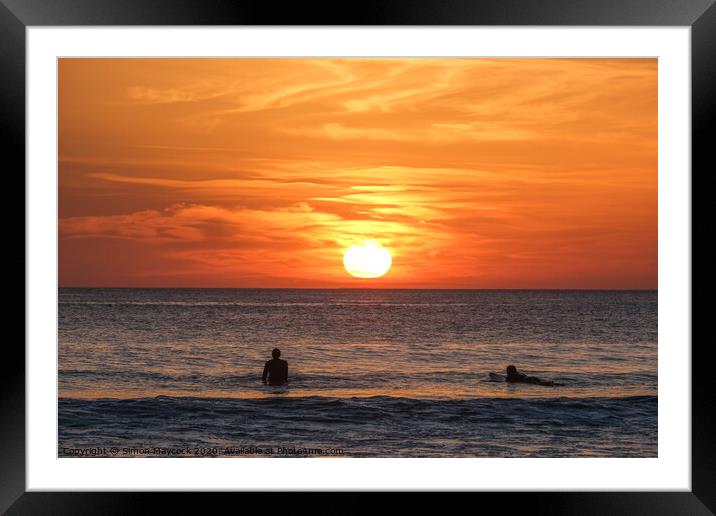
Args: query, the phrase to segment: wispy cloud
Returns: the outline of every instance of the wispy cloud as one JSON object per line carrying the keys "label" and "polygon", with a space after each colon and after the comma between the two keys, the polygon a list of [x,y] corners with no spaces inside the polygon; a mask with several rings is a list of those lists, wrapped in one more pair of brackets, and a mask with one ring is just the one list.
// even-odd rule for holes
{"label": "wispy cloud", "polygon": [[60,275],[67,284],[172,281],[195,284],[261,285],[262,278],[274,285],[352,285],[342,269],[340,255],[345,248],[364,239],[377,239],[394,253],[394,269],[376,284],[402,286],[542,287],[652,286],[656,285],[657,115],[656,61],[645,59],[179,59],[62,60],[60,66]]}

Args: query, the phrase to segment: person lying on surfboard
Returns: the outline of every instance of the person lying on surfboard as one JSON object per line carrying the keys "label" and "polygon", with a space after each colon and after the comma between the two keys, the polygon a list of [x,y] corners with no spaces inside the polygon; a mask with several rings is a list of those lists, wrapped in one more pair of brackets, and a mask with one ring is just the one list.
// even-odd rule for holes
{"label": "person lying on surfboard", "polygon": [[514,365],[509,365],[506,369],[507,375],[505,379],[506,382],[522,383],[526,383],[537,384],[547,386],[552,386],[556,384],[552,381],[544,381],[537,377],[533,376],[529,376],[524,373],[518,371]]}

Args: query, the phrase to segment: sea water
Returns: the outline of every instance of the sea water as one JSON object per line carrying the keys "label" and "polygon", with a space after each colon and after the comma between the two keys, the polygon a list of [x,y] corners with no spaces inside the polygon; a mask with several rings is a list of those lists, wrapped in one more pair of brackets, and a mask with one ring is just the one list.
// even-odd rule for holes
{"label": "sea water", "polygon": [[[657,291],[568,291],[313,289],[59,289],[58,456],[302,456],[331,455],[367,457],[657,457]],[[289,363],[289,385],[269,388],[260,382],[263,366],[275,346]],[[489,381],[489,372],[503,373],[510,363],[530,375],[562,384],[554,387]]]}

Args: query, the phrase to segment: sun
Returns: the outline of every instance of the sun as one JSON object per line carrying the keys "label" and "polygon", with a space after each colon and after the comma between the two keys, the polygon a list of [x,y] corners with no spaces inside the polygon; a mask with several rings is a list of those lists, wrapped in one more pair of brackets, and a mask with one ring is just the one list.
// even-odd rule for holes
{"label": "sun", "polygon": [[392,260],[390,252],[375,241],[365,241],[361,246],[353,246],[347,249],[343,258],[344,267],[349,274],[358,278],[377,278],[386,274],[392,266]]}

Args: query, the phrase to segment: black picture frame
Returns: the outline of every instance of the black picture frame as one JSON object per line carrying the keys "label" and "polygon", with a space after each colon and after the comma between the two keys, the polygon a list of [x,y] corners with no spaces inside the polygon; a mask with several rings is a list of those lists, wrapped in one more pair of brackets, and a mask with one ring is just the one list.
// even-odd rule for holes
{"label": "black picture frame", "polygon": [[[706,177],[716,171],[716,160],[712,149],[716,110],[716,0],[365,0],[355,3],[273,2],[244,0],[0,0],[0,137],[7,178],[18,179],[25,166],[25,30],[30,26],[135,25],[424,25],[687,26],[691,28],[692,117],[692,191],[694,178]],[[712,514],[716,509],[716,456],[714,449],[712,406],[715,401],[708,356],[716,338],[697,339],[696,315],[707,308],[694,303],[696,290],[706,291],[710,282],[692,283],[692,344],[692,368],[692,491],[686,492],[480,493],[503,507],[521,507],[533,514]],[[188,512],[193,504],[206,510],[208,503],[181,493],[75,493],[25,492],[25,351],[19,339],[6,339],[0,405],[0,511],[10,514],[114,514],[142,511],[158,498],[164,510],[174,503]],[[353,502],[340,504],[347,512],[364,512],[372,497],[353,493]],[[696,261],[692,242],[692,277]],[[17,251],[9,263],[19,262]],[[692,196],[692,218],[695,222],[694,200]],[[415,499],[422,504],[422,494]],[[23,267],[26,258],[23,244]],[[698,320],[705,321],[705,312]]]}

